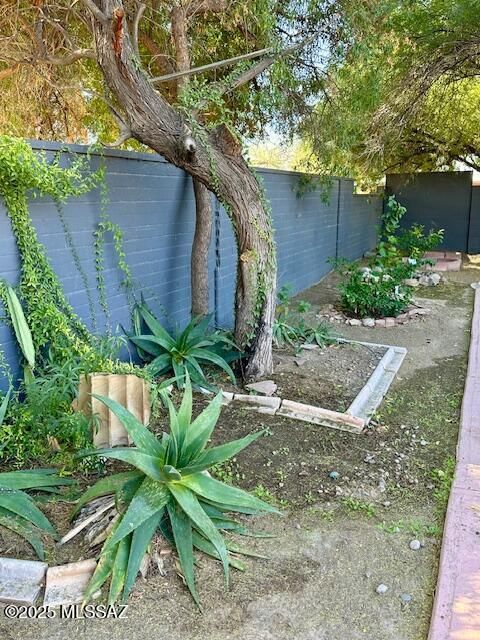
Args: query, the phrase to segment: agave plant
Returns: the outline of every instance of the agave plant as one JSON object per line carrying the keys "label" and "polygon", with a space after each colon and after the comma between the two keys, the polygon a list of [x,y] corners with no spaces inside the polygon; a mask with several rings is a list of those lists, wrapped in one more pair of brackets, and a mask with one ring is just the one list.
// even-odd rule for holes
{"label": "agave plant", "polygon": [[220,393],[192,423],[192,391],[188,373],[184,393],[178,413],[169,399],[170,430],[159,439],[117,402],[104,397],[99,397],[120,420],[134,442],[135,447],[97,450],[83,455],[94,455],[117,459],[131,465],[135,469],[101,479],[84,493],[77,506],[75,513],[87,502],[104,495],[115,494],[117,507],[120,515],[103,546],[97,567],[85,595],[85,602],[110,578],[109,602],[113,603],[120,598],[126,599],[134,583],[143,557],[157,528],[176,547],[186,584],[195,602],[199,604],[194,575],[194,549],[200,550],[222,562],[227,587],[230,566],[242,569],[242,564],[233,554],[255,555],[231,542],[222,535],[222,529],[244,534],[248,533],[241,524],[227,516],[228,511],[250,514],[262,512],[276,512],[275,508],[242,490],[222,483],[209,475],[209,468],[234,456],[264,433],[256,432],[236,441],[210,448],[206,447],[220,414],[222,398]]}
{"label": "agave plant", "polygon": [[[194,318],[178,335],[170,335],[148,308],[144,301],[136,305],[134,316],[134,327],[136,335],[129,334],[130,339],[136,346],[140,357],[145,360],[151,361],[148,367],[152,375],[163,375],[173,370],[178,388],[183,388],[186,372],[194,384],[209,387],[206,376],[201,364],[207,364],[216,366],[225,371],[234,383],[235,376],[227,361],[232,361],[240,356],[233,342],[221,332],[208,332],[208,328],[211,321],[211,315],[200,318]],[[142,333],[143,322],[150,330],[152,335]]]}
{"label": "agave plant", "polygon": [[24,374],[25,382],[31,382],[33,378],[33,371],[35,367],[35,349],[31,332],[29,327],[22,307],[19,299],[15,291],[12,287],[5,283],[5,296],[7,307],[18,344],[21,350],[26,362],[24,366]]}
{"label": "agave plant", "polygon": [[23,537],[33,548],[40,559],[44,560],[44,549],[41,535],[46,533],[57,539],[57,533],[52,525],[25,490],[33,490],[47,492],[56,492],[59,486],[71,484],[72,480],[58,477],[53,469],[38,469],[34,470],[6,472],[0,473],[0,525],[13,531]]}

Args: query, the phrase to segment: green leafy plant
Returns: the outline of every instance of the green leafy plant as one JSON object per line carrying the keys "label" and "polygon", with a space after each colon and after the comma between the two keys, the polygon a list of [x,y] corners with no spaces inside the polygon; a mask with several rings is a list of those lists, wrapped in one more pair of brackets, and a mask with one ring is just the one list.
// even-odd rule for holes
{"label": "green leafy plant", "polygon": [[248,513],[275,512],[274,508],[249,494],[212,478],[207,472],[210,468],[233,457],[263,434],[259,431],[236,441],[214,447],[207,447],[221,410],[222,400],[221,392],[192,423],[192,390],[188,375],[184,393],[178,412],[169,400],[170,430],[159,439],[119,404],[107,398],[100,398],[122,423],[136,447],[98,450],[87,454],[119,460],[133,466],[134,470],[103,478],[85,492],[77,505],[75,513],[85,504],[102,495],[115,494],[120,516],[104,544],[97,567],[85,595],[85,602],[110,578],[109,602],[127,598],[136,578],[141,561],[157,528],[176,547],[186,584],[197,605],[199,601],[194,578],[194,548],[222,561],[227,586],[230,566],[242,569],[243,565],[233,554],[255,555],[223,537],[221,530],[246,533],[244,526],[227,516],[228,512]]}
{"label": "green leafy plant", "polygon": [[72,484],[72,480],[58,477],[53,469],[37,469],[36,470],[5,472],[0,474],[0,526],[7,528],[24,538],[33,548],[40,559],[44,560],[44,549],[41,537],[45,532],[57,539],[57,534],[53,526],[25,490],[33,490],[47,492],[56,492],[59,486]]}
{"label": "green leafy plant", "polygon": [[368,267],[361,267],[356,262],[338,267],[344,279],[339,285],[343,307],[348,312],[361,318],[366,317],[386,317],[396,316],[404,311],[410,302],[412,297],[411,289],[403,284],[403,280],[407,277],[402,263],[396,266],[385,269],[380,266]]}
{"label": "green leafy plant", "polygon": [[424,225],[418,224],[414,224],[408,229],[404,229],[399,232],[398,241],[398,246],[403,255],[417,260],[421,260],[426,252],[432,251],[438,248],[442,243],[444,236],[444,229],[439,229],[435,230],[431,229],[426,234]]}
{"label": "green leafy plant", "polygon": [[[235,383],[235,376],[227,361],[240,357],[240,353],[236,349],[234,344],[223,332],[209,332],[208,328],[211,321],[211,316],[193,319],[182,332],[171,336],[152,313],[143,300],[142,302],[136,305],[136,318],[134,322],[135,335],[129,335],[130,340],[138,347],[140,357],[149,361],[148,370],[152,376],[162,375],[171,371],[175,373],[177,387],[182,388],[187,373],[196,385],[209,386],[206,375],[200,363],[220,367]],[[144,323],[151,334],[142,333]]]}
{"label": "green leafy plant", "polygon": [[7,284],[4,284],[5,289],[4,293],[8,311],[16,339],[26,362],[24,366],[24,376],[26,381],[32,379],[35,366],[35,349],[31,332],[29,327],[20,301],[14,289]]}
{"label": "green leafy plant", "polygon": [[287,344],[295,348],[304,343],[315,343],[322,347],[333,341],[331,327],[325,323],[320,323],[312,325],[305,321],[303,315],[310,310],[311,306],[309,302],[301,300],[297,302],[296,308],[293,312],[291,306],[291,285],[285,285],[277,292],[277,305],[276,316],[273,325],[273,339],[274,343],[277,347],[281,347]]}

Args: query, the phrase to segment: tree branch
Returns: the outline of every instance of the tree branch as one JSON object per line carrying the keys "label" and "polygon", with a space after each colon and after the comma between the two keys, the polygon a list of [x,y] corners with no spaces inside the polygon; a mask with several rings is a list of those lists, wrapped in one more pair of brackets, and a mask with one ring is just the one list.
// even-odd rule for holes
{"label": "tree branch", "polygon": [[142,17],[146,9],[146,4],[142,2],[138,2],[138,9],[136,13],[133,25],[132,44],[138,59],[140,57],[139,52],[139,25]]}
{"label": "tree branch", "polygon": [[88,9],[99,22],[105,25],[108,21],[107,17],[98,7],[93,0],[80,0],[84,6]]}
{"label": "tree branch", "polygon": [[65,66],[73,63],[80,59],[96,59],[96,53],[91,49],[78,49],[73,51],[72,51],[64,56],[55,56],[47,55],[38,59],[43,62],[54,65],[61,66]]}
{"label": "tree branch", "polygon": [[199,74],[210,70],[230,65],[245,60],[256,58],[272,52],[273,48],[268,48],[237,56],[217,62],[204,65],[187,70],[149,79],[152,84],[167,82],[173,80],[186,76]]}

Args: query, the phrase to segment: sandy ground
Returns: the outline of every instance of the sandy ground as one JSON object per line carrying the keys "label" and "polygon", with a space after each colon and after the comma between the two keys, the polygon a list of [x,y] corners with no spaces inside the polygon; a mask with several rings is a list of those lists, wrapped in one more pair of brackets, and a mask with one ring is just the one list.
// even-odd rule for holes
{"label": "sandy ground", "polygon": [[[275,534],[275,539],[248,539],[249,546],[270,556],[269,560],[249,559],[245,573],[233,573],[230,591],[224,593],[220,567],[204,558],[199,560],[198,583],[204,613],[197,612],[177,574],[173,558],[166,563],[164,577],[154,570],[145,583],[140,580],[129,602],[128,619],[115,621],[72,620],[6,621],[0,613],[0,639],[151,640],[163,637],[179,640],[355,640],[360,637],[375,640],[426,640],[438,561],[445,500],[437,495],[438,487],[432,478],[454,455],[469,336],[473,292],[468,283],[480,280],[480,270],[473,269],[449,275],[449,283],[421,293],[432,313],[423,319],[390,329],[370,329],[341,326],[342,333],[349,338],[406,346],[410,352],[370,434],[353,436],[318,428],[318,483],[327,484],[326,469],[340,469],[340,481],[328,493],[309,492],[305,501],[291,500],[285,508],[285,516],[258,519],[256,527]],[[344,501],[353,477],[373,488],[384,469],[389,471],[384,491],[368,500]],[[314,309],[335,299],[333,275],[300,296],[314,304]],[[408,543],[417,537],[425,546],[413,552]],[[248,468],[248,458],[238,460],[239,475]],[[302,476],[291,473],[286,482],[302,484]],[[381,582],[389,587],[385,595],[378,595],[375,590]],[[375,464],[364,463],[365,451],[375,458]],[[220,427],[226,429],[230,419],[225,411]],[[249,477],[242,484],[252,489],[256,479]],[[276,499],[275,482],[269,488]],[[407,603],[400,596],[411,596]],[[272,427],[266,418],[263,425]]]}

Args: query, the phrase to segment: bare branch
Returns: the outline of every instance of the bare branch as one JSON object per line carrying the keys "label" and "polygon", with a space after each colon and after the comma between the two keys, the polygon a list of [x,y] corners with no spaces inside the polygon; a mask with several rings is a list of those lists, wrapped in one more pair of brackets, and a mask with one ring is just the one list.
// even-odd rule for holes
{"label": "bare branch", "polygon": [[274,55],[264,59],[240,75],[230,86],[225,88],[225,92],[235,89],[249,82],[259,75],[269,67],[277,60],[281,58],[286,57],[297,51],[302,49],[312,42],[317,36],[315,34],[285,49],[280,51]]}
{"label": "bare branch", "polygon": [[108,21],[107,17],[98,7],[93,0],[80,0],[85,7],[91,12],[96,19],[103,24],[106,24]]}
{"label": "bare branch", "polygon": [[149,79],[152,84],[166,82],[186,76],[199,74],[210,70],[230,65],[245,60],[256,58],[272,52],[274,48],[268,48],[237,56],[217,62],[204,65],[187,70],[153,78]]}
{"label": "bare branch", "polygon": [[133,25],[132,44],[137,57],[139,59],[139,25],[142,17],[146,9],[146,4],[142,2],[138,2],[138,9],[134,21]]}
{"label": "bare branch", "polygon": [[81,59],[96,59],[95,52],[91,49],[76,49],[63,56],[53,56],[49,55],[39,58],[39,61],[54,65],[61,66],[65,66],[73,63]]}

